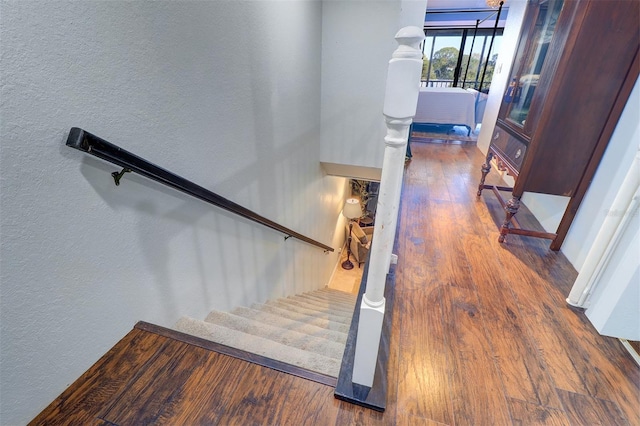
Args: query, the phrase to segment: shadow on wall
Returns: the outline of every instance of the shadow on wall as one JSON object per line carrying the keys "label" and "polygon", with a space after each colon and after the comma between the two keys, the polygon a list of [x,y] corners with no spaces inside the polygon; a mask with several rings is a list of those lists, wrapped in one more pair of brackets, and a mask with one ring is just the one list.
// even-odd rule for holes
{"label": "shadow on wall", "polygon": [[[84,155],[80,170],[85,179],[112,211],[115,221],[132,222],[138,230],[137,237],[113,235],[114,240],[102,242],[106,249],[118,248],[133,255],[137,252],[146,259],[146,264],[131,272],[131,286],[140,286],[139,292],[146,292],[150,302],[147,313],[153,318],[176,318],[190,312],[205,313],[212,308],[227,309],[255,298],[265,299],[270,291],[266,285],[251,287],[246,271],[274,268],[270,264],[279,263],[278,257],[286,256],[281,235],[233,214],[135,174],[127,174],[116,188],[110,173],[118,167]],[[254,249],[256,238],[268,246],[268,256],[259,256]],[[199,306],[189,306],[193,300],[198,301]],[[153,308],[158,302],[162,307]],[[201,293],[195,298],[193,292]],[[257,288],[260,294],[253,294]],[[149,273],[154,277],[148,280]]]}
{"label": "shadow on wall", "polygon": [[[263,300],[292,291],[284,286],[293,286],[295,293],[309,290],[304,286],[305,278],[322,271],[317,262],[306,262],[309,248],[296,241],[284,242],[284,236],[233,214],[135,174],[126,174],[120,185],[116,187],[110,174],[118,167],[84,155],[81,167],[81,173],[100,197],[114,212],[116,220],[135,221],[139,231],[137,241],[113,241],[107,245],[124,247],[141,253],[147,261],[146,269],[134,271],[133,276],[141,276],[140,282],[151,298],[164,304],[159,313],[150,312],[151,316],[177,318],[186,312],[201,314],[212,308],[226,309]],[[194,291],[202,293],[196,298],[202,305],[197,308],[182,305],[192,300]],[[145,270],[154,276],[152,284],[143,278]],[[301,204],[306,208],[314,209],[314,203],[309,199]],[[176,247],[187,248],[179,253],[172,252]],[[190,271],[175,271],[186,266]],[[303,198],[310,198],[310,194],[303,192]],[[183,295],[185,291],[191,293],[188,298]],[[316,164],[316,174],[321,170]],[[311,217],[303,213],[301,217]]]}

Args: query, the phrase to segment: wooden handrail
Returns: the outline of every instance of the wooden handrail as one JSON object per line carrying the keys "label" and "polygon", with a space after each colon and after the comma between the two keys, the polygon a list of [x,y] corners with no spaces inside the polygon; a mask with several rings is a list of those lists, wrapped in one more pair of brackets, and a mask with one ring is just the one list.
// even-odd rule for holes
{"label": "wooden handrail", "polygon": [[82,129],[74,127],[70,131],[66,144],[68,146],[82,151],[122,167],[123,171],[111,173],[117,186],[125,172],[134,172],[216,206],[285,234],[285,240],[292,237],[323,249],[323,250],[333,252],[333,248],[296,232],[258,214],[169,171],[158,166]]}

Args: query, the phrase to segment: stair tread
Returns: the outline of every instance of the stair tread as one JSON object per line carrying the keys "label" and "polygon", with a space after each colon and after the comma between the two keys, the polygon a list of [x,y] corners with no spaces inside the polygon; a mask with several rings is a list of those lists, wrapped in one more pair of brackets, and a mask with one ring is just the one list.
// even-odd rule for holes
{"label": "stair tread", "polygon": [[296,301],[302,303],[324,309],[329,309],[349,314],[353,313],[354,303],[349,304],[336,302],[331,300],[326,300],[316,299],[310,296],[292,296],[285,299],[284,300]]}
{"label": "stair tread", "polygon": [[314,291],[253,305],[249,308],[239,307],[230,312],[212,311],[204,321],[186,317],[181,318],[174,328],[181,331],[228,346],[334,377],[338,375],[356,300],[355,295],[337,290],[325,288]]}
{"label": "stair tread", "polygon": [[338,315],[332,314],[325,311],[321,311],[298,306],[294,303],[288,303],[284,301],[278,300],[274,301],[269,301],[265,302],[265,305],[280,307],[281,309],[290,310],[301,313],[306,314],[313,317],[320,317],[329,319],[336,322],[340,322],[346,324],[351,322],[351,316]]}
{"label": "stair tread", "polygon": [[318,302],[316,303],[305,298],[300,298],[291,297],[283,299],[278,299],[278,301],[296,306],[303,307],[305,308],[322,312],[326,312],[333,315],[348,317],[352,316],[353,310],[353,306],[349,309],[342,307],[337,307],[331,304],[327,303]]}
{"label": "stair tread", "polygon": [[314,326],[306,326],[302,323],[296,328],[289,328],[281,327],[279,322],[275,319],[268,323],[245,317],[232,312],[230,313],[218,311],[213,311],[206,317],[205,321],[241,331],[245,333],[255,335],[266,338],[291,346],[298,347],[306,350],[325,351],[335,358],[341,358],[346,340],[346,334],[321,328]]}
{"label": "stair tread", "polygon": [[312,332],[322,330],[341,337],[346,337],[348,333],[348,328],[344,327],[336,328],[325,322],[315,324],[303,320],[308,317],[302,316],[296,319],[285,317],[279,314],[271,312],[244,307],[239,307],[230,312],[237,315],[263,323],[273,324],[286,329],[294,329],[299,331],[308,329]]}
{"label": "stair tread", "polygon": [[356,303],[356,298],[350,299],[344,299],[337,297],[335,297],[330,294],[326,295],[326,297],[324,293],[312,292],[314,293],[305,293],[300,295],[292,296],[293,297],[302,297],[307,298],[313,300],[331,303],[338,304],[342,306],[352,306]]}
{"label": "stair tread", "polygon": [[214,341],[221,344],[264,356],[324,374],[334,377],[338,376],[341,360],[289,346],[259,336],[248,334],[219,325],[186,317],[182,317],[175,326],[176,330]]}
{"label": "stair tread", "polygon": [[319,289],[312,292],[310,293],[315,293],[320,294],[325,293],[330,294],[334,297],[341,298],[345,300],[352,300],[355,302],[356,298],[357,300],[357,295],[350,293],[325,287],[326,288]]}
{"label": "stair tread", "polygon": [[280,316],[294,320],[303,322],[332,330],[342,331],[343,332],[348,333],[349,329],[349,324],[333,321],[329,318],[315,317],[311,317],[302,313],[275,306],[262,304],[253,304],[250,309],[271,314]]}
{"label": "stair tread", "polygon": [[353,309],[345,310],[347,309],[333,309],[333,307],[326,304],[314,304],[305,300],[301,300],[292,298],[284,298],[268,302],[275,302],[291,306],[298,307],[321,313],[325,313],[339,317],[349,317],[353,314]]}

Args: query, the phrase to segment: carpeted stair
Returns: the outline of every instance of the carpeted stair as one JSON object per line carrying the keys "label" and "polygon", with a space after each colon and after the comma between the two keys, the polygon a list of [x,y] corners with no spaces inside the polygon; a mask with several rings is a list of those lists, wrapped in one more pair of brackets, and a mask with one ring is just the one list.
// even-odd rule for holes
{"label": "carpeted stair", "polygon": [[230,312],[212,311],[204,321],[186,317],[181,318],[175,326],[176,330],[249,352],[257,354],[333,377],[338,375],[353,311],[356,299],[355,295],[326,288],[313,292],[253,305],[249,308],[239,307]]}

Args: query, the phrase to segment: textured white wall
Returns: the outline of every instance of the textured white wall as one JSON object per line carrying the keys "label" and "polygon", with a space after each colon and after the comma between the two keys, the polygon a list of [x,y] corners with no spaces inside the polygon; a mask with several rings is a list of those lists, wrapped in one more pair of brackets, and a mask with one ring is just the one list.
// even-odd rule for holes
{"label": "textured white wall", "polygon": [[573,265],[579,271],[607,215],[617,213],[609,211],[618,190],[630,168],[638,148],[640,137],[640,79],[636,83],[619,121],[603,156],[600,164],[570,228],[562,248],[562,251]]}
{"label": "textured white wall", "polygon": [[388,62],[397,45],[394,36],[400,28],[411,25],[422,27],[427,0],[384,0],[380,1],[324,0],[323,5],[322,62],[322,120],[321,137],[322,145],[321,158],[322,162],[381,168],[384,150],[384,137],[386,133],[382,111]]}
{"label": "textured white wall", "polygon": [[224,309],[323,286],[328,279],[337,257],[267,229],[129,173],[116,188],[109,175],[116,167],[64,146],[70,126],[79,126],[289,227],[337,248],[343,240],[341,205],[346,185],[344,179],[323,176],[320,167],[320,61],[322,3],[316,2],[261,1],[257,2],[44,2],[2,1],[1,6],[1,220],[1,425],[26,423],[141,319],[170,327],[182,314],[202,318],[211,308]]}
{"label": "textured white wall", "polygon": [[[481,130],[478,138],[477,145],[482,152],[486,154],[488,150],[498,116],[502,98],[508,82],[509,74],[517,46],[518,38],[526,10],[526,1],[510,1],[508,15],[505,25],[495,71],[493,75],[482,122]],[[497,173],[495,169],[490,173]]]}
{"label": "textured white wall", "polygon": [[[600,166],[571,227],[563,248],[565,254],[577,268],[581,269],[587,260],[588,254],[608,216],[618,216],[626,213],[616,209],[615,201],[627,174],[631,173],[632,163],[636,161],[640,142],[640,79],[636,84],[604,155]],[[586,314],[590,320],[601,334],[633,340],[640,340],[640,257],[640,219],[636,210],[620,239],[601,275],[594,285],[593,291]]]}
{"label": "textured white wall", "polygon": [[600,334],[604,335],[638,341],[640,336],[640,218],[637,209],[611,256],[611,261],[603,271],[590,300],[590,305],[585,313]]}

